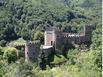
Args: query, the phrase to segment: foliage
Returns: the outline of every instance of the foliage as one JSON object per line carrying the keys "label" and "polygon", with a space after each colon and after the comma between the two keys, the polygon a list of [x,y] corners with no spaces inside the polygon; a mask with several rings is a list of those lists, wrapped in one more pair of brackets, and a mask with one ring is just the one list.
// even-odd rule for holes
{"label": "foliage", "polygon": [[[101,68],[98,68],[96,63],[95,65],[96,58],[98,55],[96,51],[95,50],[91,50],[84,52],[80,52],[76,54],[75,53],[77,52],[72,50],[73,52],[69,52],[68,55],[70,55],[70,53],[72,53],[72,55],[73,57],[74,55],[73,60],[66,61],[68,62],[64,65],[61,65],[61,66],[50,69],[45,70],[47,71],[43,70],[45,71],[41,71],[37,72],[40,73],[37,75],[41,76],[41,75],[45,77],[45,76],[50,77],[68,77],[66,76],[73,77],[101,77]],[[71,64],[74,59],[75,63],[76,64]],[[71,56],[69,56],[67,57],[71,58]]]}
{"label": "foliage", "polygon": [[[34,0],[36,1],[30,0],[31,1],[23,0],[5,0],[0,2],[1,3],[0,14],[0,40],[4,40],[8,42],[19,38],[20,37],[24,38],[26,40],[33,40],[34,32],[35,34],[38,30],[40,31],[44,31],[46,27],[51,26],[57,26],[62,28],[63,30],[64,31],[75,32],[79,31],[82,26],[86,24],[91,23],[91,24],[97,22],[96,19],[101,19],[99,18],[101,14],[97,11],[101,9],[100,4],[101,6],[101,0],[97,1],[99,0],[92,1],[94,0],[88,1],[90,0],[71,0],[73,1],[67,0]],[[98,23],[94,24],[92,25],[98,25],[96,24]],[[100,20],[99,22],[101,23]],[[82,6],[83,4],[84,6]],[[95,18],[96,20],[94,20]],[[84,4],[85,2],[85,5]],[[88,6],[89,5],[91,6]],[[92,6],[94,7],[91,7]]]}
{"label": "foliage", "polygon": [[54,58],[53,62],[50,63],[56,63],[65,62],[67,60],[64,56],[60,55],[54,55]]}
{"label": "foliage", "polygon": [[[15,63],[7,64],[8,63],[4,64],[4,66],[3,65],[1,69],[2,69],[0,72],[1,72],[0,75],[2,72],[1,73],[2,70],[6,72],[3,72],[2,76],[5,77],[34,77],[35,75],[32,71],[33,68],[35,68],[35,64],[29,63],[25,63],[25,62],[22,58],[21,60],[20,58],[19,63]],[[5,68],[3,67],[7,68],[9,69],[4,69]],[[2,62],[2,64],[3,64],[3,63]],[[1,65],[1,64],[0,63],[0,65]]]}
{"label": "foliage", "polygon": [[6,41],[5,40],[1,40],[0,42],[0,46],[4,47],[6,45]]}
{"label": "foliage", "polygon": [[22,38],[20,38],[16,40],[9,43],[10,46],[13,46],[24,45],[26,44],[26,41]]}
{"label": "foliage", "polygon": [[9,62],[9,63],[14,62],[17,60],[16,49],[12,47],[7,47],[3,49],[4,55],[3,53],[3,58]]}
{"label": "foliage", "polygon": [[[101,55],[102,51],[102,24],[102,9],[101,4],[102,6],[102,0],[0,0],[0,47],[1,45],[0,49],[0,77],[69,77],[101,77],[102,59]],[[39,40],[42,42],[44,38],[43,33],[46,28],[51,26],[55,26],[61,28],[63,31],[68,32],[73,32],[73,33],[77,32],[81,32],[81,28],[87,24],[92,24],[92,30],[93,28],[92,35],[92,43],[90,47],[90,48],[85,47],[81,46],[80,48],[73,49],[69,49],[67,56],[69,60],[63,65],[57,67],[49,68],[46,70],[40,70],[40,68],[31,63],[25,63],[24,60],[20,60],[19,63],[12,63],[16,61],[16,52],[15,54],[16,49],[11,47],[3,47],[9,44],[7,43],[14,43],[14,39],[15,40],[21,37],[22,38],[26,40]],[[64,61],[65,60],[63,56],[61,56],[61,59],[56,56],[54,58],[54,63],[59,62],[63,60]],[[18,42],[21,44],[24,41],[22,40]],[[85,49],[86,50],[81,50],[81,49]],[[62,50],[64,50],[63,47]]]}
{"label": "foliage", "polygon": [[34,40],[40,40],[40,41],[42,44],[44,40],[44,36],[43,32],[37,31],[34,36]]}

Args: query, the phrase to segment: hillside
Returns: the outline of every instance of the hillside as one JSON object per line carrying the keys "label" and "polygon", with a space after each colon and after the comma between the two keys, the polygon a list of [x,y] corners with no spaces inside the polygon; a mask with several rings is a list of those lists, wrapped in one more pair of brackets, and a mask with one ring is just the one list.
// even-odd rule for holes
{"label": "hillside", "polygon": [[[102,43],[102,6],[102,0],[0,0],[0,77],[101,77],[102,67]],[[67,62],[62,65],[56,67],[50,68],[48,65],[46,70],[42,70],[38,67],[36,63],[31,63],[33,62],[26,63],[24,62],[24,58],[19,59],[19,64],[15,62],[17,58],[16,55],[16,49],[12,47],[8,47],[9,43],[12,43],[19,38],[23,38],[25,40],[32,40],[30,41],[40,40],[42,44],[43,42],[43,33],[47,27],[54,26],[58,27],[64,31],[62,32],[69,32],[73,33],[80,32],[85,24],[86,25],[88,24],[92,25],[92,30],[93,28],[92,35],[92,43],[89,48],[84,45],[77,46],[75,49],[69,49],[67,55],[68,59],[63,57],[61,59],[56,56],[55,55],[53,63],[58,63],[58,61],[65,60]]]}
{"label": "hillside", "polygon": [[[94,27],[97,23],[96,23],[98,20],[98,23],[101,22],[101,1],[97,0],[93,1],[95,0],[88,1],[90,0],[75,0],[71,1],[67,0],[32,0],[29,1],[25,0],[2,0],[4,1],[0,1],[1,6],[0,9],[1,10],[0,15],[0,34],[1,34],[0,36],[1,42],[8,42],[16,39],[20,37],[22,37],[27,40],[33,40],[33,37],[35,33],[37,30],[41,30],[44,31],[47,26],[47,25],[56,26],[62,27],[64,31],[79,31],[81,27],[85,24],[93,24]],[[74,28],[72,29],[71,30],[71,25]],[[81,6],[84,5],[86,6]],[[90,5],[92,6],[87,6]]]}

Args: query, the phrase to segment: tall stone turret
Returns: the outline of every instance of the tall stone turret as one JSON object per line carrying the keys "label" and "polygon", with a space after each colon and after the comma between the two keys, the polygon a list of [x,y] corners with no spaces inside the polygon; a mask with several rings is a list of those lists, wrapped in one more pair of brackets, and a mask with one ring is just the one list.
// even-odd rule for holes
{"label": "tall stone turret", "polygon": [[55,35],[54,31],[50,30],[51,31],[45,31],[44,36],[45,45],[44,43],[45,46],[49,46],[53,45],[53,44],[55,40]]}
{"label": "tall stone turret", "polygon": [[62,32],[59,28],[53,27],[50,28],[46,30],[44,35],[45,37],[44,36],[45,42],[45,46],[54,46],[55,44],[55,48],[61,48],[61,44],[63,40],[62,39]]}
{"label": "tall stone turret", "polygon": [[84,31],[85,41],[86,43],[91,42],[91,36],[92,30],[91,25],[85,25],[84,27]]}
{"label": "tall stone turret", "polygon": [[60,30],[58,28],[52,27],[46,30],[44,35],[45,43],[46,46],[50,46],[55,44],[56,43],[56,39],[59,35],[60,37]]}

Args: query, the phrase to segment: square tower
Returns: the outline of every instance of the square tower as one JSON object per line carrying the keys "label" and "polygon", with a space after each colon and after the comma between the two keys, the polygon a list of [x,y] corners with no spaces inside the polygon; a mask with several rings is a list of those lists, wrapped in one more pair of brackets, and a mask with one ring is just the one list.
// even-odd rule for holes
{"label": "square tower", "polygon": [[47,46],[50,46],[54,44],[55,42],[55,31],[53,30],[47,30],[46,32],[45,30],[44,36],[45,44],[43,45]]}
{"label": "square tower", "polygon": [[85,42],[91,42],[91,37],[92,29],[91,25],[85,25],[84,28],[84,30]]}

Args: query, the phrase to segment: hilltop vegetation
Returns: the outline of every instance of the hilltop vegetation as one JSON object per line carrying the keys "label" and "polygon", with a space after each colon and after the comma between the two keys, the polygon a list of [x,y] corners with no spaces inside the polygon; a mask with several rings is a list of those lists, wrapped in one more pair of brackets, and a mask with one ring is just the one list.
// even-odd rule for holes
{"label": "hilltop vegetation", "polygon": [[[101,77],[101,72],[102,64],[101,66],[102,60],[101,62],[102,44],[102,18],[102,9],[101,4],[102,6],[102,0],[0,0],[0,77],[69,77]],[[20,63],[15,63],[16,58],[15,53],[15,48],[13,48],[5,47],[9,44],[7,43],[11,43],[19,38],[22,38],[26,40],[30,40],[34,41],[35,40],[40,40],[43,44],[43,33],[46,28],[50,26],[54,26],[58,27],[64,31],[67,32],[80,32],[82,27],[87,24],[92,24],[92,30],[93,28],[92,35],[92,43],[89,48],[87,48],[83,45],[80,46],[74,49],[68,50],[68,56],[67,54],[68,59],[66,63],[57,67],[51,68],[48,66],[47,70],[40,70],[39,66],[38,68],[35,63],[26,63],[25,64],[24,59],[19,59]],[[54,62],[59,61],[61,61],[57,58],[58,57],[54,58]],[[86,48],[85,51],[81,49]]]}
{"label": "hilltop vegetation", "polygon": [[[65,31],[72,32],[76,32],[80,30],[82,26],[83,26],[86,24],[92,24],[94,28],[98,25],[99,28],[101,28],[101,1],[97,0],[93,1],[95,0],[71,0],[73,1],[67,0],[28,0],[2,0],[0,2],[0,37],[0,43],[2,43],[6,44],[6,43],[16,39],[20,37],[22,37],[27,40],[33,40],[33,39],[35,32],[39,30],[44,31],[47,26],[56,26],[61,28]],[[84,5],[86,6],[83,6]],[[89,5],[91,6],[88,6]]]}

